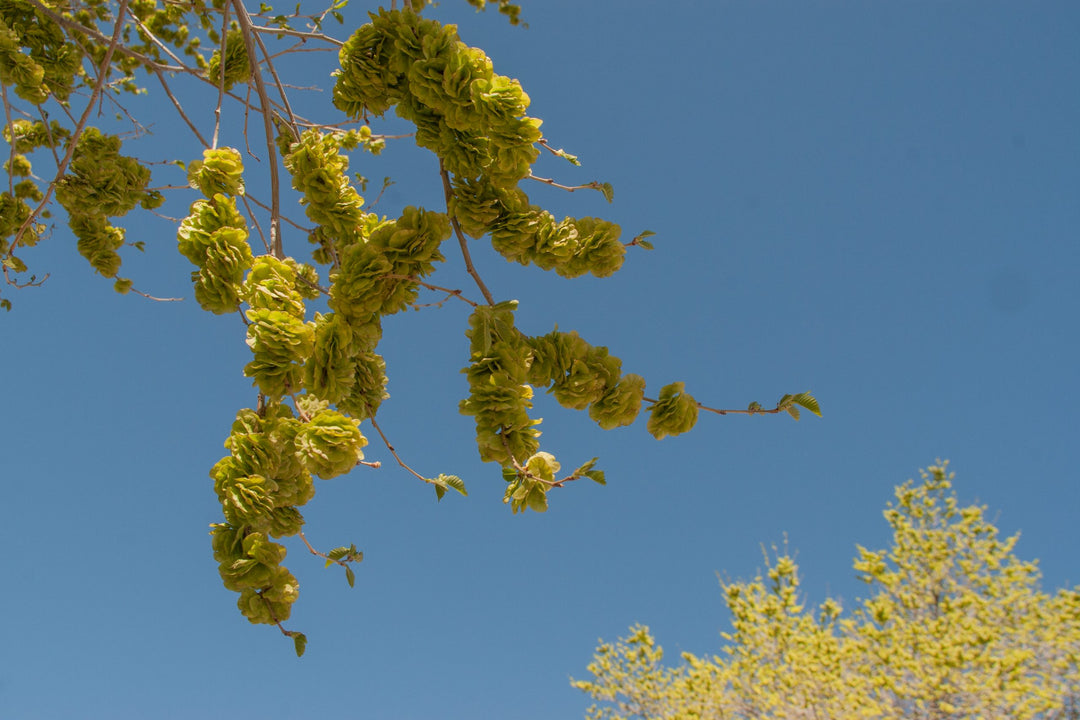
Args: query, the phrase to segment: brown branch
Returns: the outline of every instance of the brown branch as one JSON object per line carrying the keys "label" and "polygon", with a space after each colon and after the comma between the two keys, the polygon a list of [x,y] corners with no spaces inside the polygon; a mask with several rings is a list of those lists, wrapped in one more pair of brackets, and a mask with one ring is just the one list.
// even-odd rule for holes
{"label": "brown branch", "polygon": [[241,199],[256,231],[263,243],[267,253],[271,253],[271,247],[267,241],[263,231],[261,225],[250,207],[248,196],[245,194],[240,196]]}
{"label": "brown branch", "polygon": [[458,240],[466,267],[467,272],[471,275],[481,291],[488,304],[494,306],[495,302],[490,292],[474,267],[465,237],[456,218],[450,211],[450,203],[453,193],[448,174],[441,157],[439,161],[440,173],[442,178],[448,214],[453,228]]}
{"label": "brown branch", "polygon": [[[255,86],[260,102],[268,154],[268,163],[271,179],[271,208],[270,241],[272,253],[279,259],[284,259],[283,241],[280,232],[280,207],[278,167],[270,102],[258,63],[253,63],[252,72]],[[243,0],[232,0],[244,40],[246,51],[250,62],[256,58],[253,25]]]}
{"label": "brown branch", "polygon": [[210,144],[206,140],[201,134],[190,118],[186,114],[177,98],[173,94],[163,73],[159,68],[155,67],[150,69],[152,69],[170,100],[179,114],[200,142],[205,148],[209,148]]}
{"label": "brown branch", "polygon": [[12,197],[14,196],[14,175],[11,171],[14,161],[16,155],[15,148],[17,141],[15,134],[15,129],[11,114],[11,107],[8,96],[6,84],[0,84],[0,91],[4,107],[6,121],[6,125],[11,136],[8,165],[9,169],[9,192]]}
{"label": "brown branch", "polygon": [[322,41],[340,48],[346,43],[321,33],[314,33],[301,31],[290,29],[274,28],[252,24],[252,28],[256,33],[282,35]]}
{"label": "brown branch", "polygon": [[[781,412],[785,412],[786,408],[778,406],[772,409],[759,408],[749,409],[719,409],[706,406],[698,401],[696,405],[698,409],[714,413],[719,415],[740,414],[747,415],[770,414],[777,414]],[[658,400],[647,397],[642,397],[643,401],[654,405]]]}
{"label": "brown branch", "polygon": [[212,143],[212,148],[217,149],[218,145],[222,107],[225,94],[226,62],[226,52],[229,12],[229,5],[225,4],[222,10],[222,22],[221,39],[219,51],[219,65],[218,92],[214,115],[215,119]]}
{"label": "brown branch", "polygon": [[136,294],[153,301],[162,302],[174,302],[181,301],[184,299],[171,297],[167,298],[155,297],[132,287],[130,291]]}
{"label": "brown branch", "polygon": [[295,118],[284,87],[269,53],[260,35],[256,32],[254,38],[260,49],[265,59],[266,65],[276,85],[284,107],[288,115],[290,124],[295,134],[299,136],[295,123]]}
{"label": "brown branch", "polygon": [[[425,288],[434,291],[447,293],[447,300],[451,297],[455,297],[475,308],[479,306],[479,304],[465,297],[460,290],[451,289],[431,284],[409,275],[392,274],[388,274],[383,277],[394,279],[400,279],[412,281]],[[437,304],[441,306],[445,300]]]}
{"label": "brown branch", "polygon": [[570,192],[583,189],[591,189],[601,191],[602,184],[597,181],[575,186],[569,186],[561,184],[549,178],[543,178],[530,173],[529,179],[539,182]]}
{"label": "brown branch", "polygon": [[366,405],[369,417],[367,418],[372,425],[376,430],[391,454],[400,466],[417,478],[426,483],[430,483],[430,480],[417,472],[402,460],[374,418],[374,414],[370,406]]}

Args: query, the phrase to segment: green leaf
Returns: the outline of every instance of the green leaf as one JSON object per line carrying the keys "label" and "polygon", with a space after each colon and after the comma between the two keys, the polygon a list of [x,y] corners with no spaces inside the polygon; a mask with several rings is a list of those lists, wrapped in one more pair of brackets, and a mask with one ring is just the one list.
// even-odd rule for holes
{"label": "green leaf", "polygon": [[646,250],[653,250],[654,246],[651,242],[644,240],[639,240],[636,244]]}
{"label": "green leaf", "polygon": [[26,272],[27,267],[22,260],[15,256],[9,255],[3,259],[2,264],[18,273],[19,272]]}
{"label": "green leaf", "polygon": [[0,299],[0,307],[6,311],[10,311],[12,307],[10,300],[6,299]]}
{"label": "green leaf", "polygon": [[573,165],[578,166],[582,166],[577,156],[568,153],[563,150],[559,149],[554,151],[554,154],[568,161]]}
{"label": "green leaf", "polygon": [[785,407],[785,409],[797,422],[800,416],[800,412],[798,406],[792,404]]}
{"label": "green leaf", "polygon": [[754,401],[749,404],[747,410],[753,413],[762,410],[762,406],[758,401]]}
{"label": "green leaf", "polygon": [[114,284],[114,289],[117,293],[126,294],[130,291],[133,285],[132,280],[124,278],[118,278]]}
{"label": "green leaf", "polygon": [[572,477],[581,477],[586,475],[593,467],[598,460],[598,457],[594,457],[589,461],[580,466],[573,472]]}
{"label": "green leaf", "polygon": [[539,513],[546,512],[548,506],[545,489],[538,484],[530,489],[525,499],[529,509]]}
{"label": "green leaf", "polygon": [[611,203],[613,199],[614,192],[613,187],[610,183],[605,182],[605,183],[600,184],[598,188],[608,202]]}
{"label": "green leaf", "polygon": [[428,479],[428,481],[435,485],[437,497],[440,501],[445,494],[447,490],[452,489],[464,496],[467,496],[467,494],[464,483],[460,477],[452,475],[441,474],[435,478]]}
{"label": "green leaf", "polygon": [[808,392],[804,392],[793,396],[792,397],[793,402],[820,417],[821,413],[818,401]]}
{"label": "green leaf", "polygon": [[292,635],[294,643],[294,646],[297,657],[302,657],[306,649],[307,639],[303,633],[293,632]]}
{"label": "green leaf", "polygon": [[354,587],[355,579],[355,574],[351,567],[346,566],[345,569],[346,578],[350,588]]}
{"label": "green leaf", "polygon": [[606,485],[606,483],[604,471],[598,470],[591,470],[584,473],[585,477],[587,477],[597,483],[601,485]]}

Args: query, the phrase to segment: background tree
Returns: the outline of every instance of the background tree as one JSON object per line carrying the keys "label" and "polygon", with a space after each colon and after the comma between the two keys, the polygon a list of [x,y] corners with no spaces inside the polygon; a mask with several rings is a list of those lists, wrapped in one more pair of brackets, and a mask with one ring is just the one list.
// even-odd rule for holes
{"label": "background tree", "polygon": [[1019,536],[1002,539],[981,506],[960,507],[951,488],[952,477],[944,463],[922,472],[922,482],[899,485],[885,515],[894,536],[889,550],[873,551],[860,547],[853,567],[872,592],[845,617],[840,602],[830,598],[811,610],[800,595],[798,565],[786,552],[766,562],[766,574],[748,582],[723,583],[725,600],[734,620],[722,654],[710,658],[684,653],[682,666],[664,667],[662,650],[644,625],[616,644],[601,644],[589,669],[593,679],[572,682],[601,703],[588,710],[589,718],[817,718],[840,717],[889,718],[1075,718],[1080,705],[1080,588],[1063,589],[1052,595],[1039,590],[1037,563],[1019,560],[1013,552]]}
{"label": "background tree", "polygon": [[[284,627],[300,585],[283,563],[287,548],[273,539],[297,535],[309,552],[343,568],[350,587],[362,553],[352,544],[321,553],[307,541],[299,509],[314,496],[314,478],[329,479],[366,464],[361,423],[368,422],[403,469],[432,486],[439,500],[450,490],[466,494],[458,475],[421,473],[402,460],[375,419],[388,382],[379,353],[383,317],[421,307],[420,290],[436,292],[436,305],[453,300],[469,305],[468,395],[460,411],[474,418],[480,458],[500,465],[511,510],[546,511],[549,490],[583,478],[605,483],[594,457],[568,473],[539,443],[539,420],[530,416],[534,388],[547,389],[563,407],[585,411],[604,430],[631,424],[646,407],[648,431],[658,439],[687,432],[702,410],[719,414],[821,413],[810,393],[786,394],[770,409],[754,401],[743,410],[703,406],[676,381],[647,398],[644,377],[622,371],[621,360],[570,331],[528,336],[515,326],[516,300],[496,299],[474,266],[468,241],[487,237],[507,261],[553,270],[564,277],[608,277],[621,267],[628,248],[651,249],[648,230],[624,242],[619,226],[606,220],[555,216],[531,202],[522,185],[527,181],[568,190],[592,189],[612,200],[611,185],[597,181],[571,187],[531,171],[542,152],[577,165],[576,157],[547,143],[518,81],[498,74],[484,52],[460,42],[456,28],[422,16],[426,0],[379,8],[343,42],[325,31],[324,24],[343,21],[341,0],[316,13],[282,14],[262,3],[256,13],[241,0],[178,3],[20,0],[0,7],[0,80],[3,84],[8,187],[0,196],[0,254],[6,283],[17,288],[43,284],[24,261],[25,253],[49,235],[53,201],[63,209],[80,254],[120,293],[154,298],[121,274],[124,245],[143,250],[145,240],[128,241],[119,219],[136,209],[163,210],[167,193],[197,194],[177,229],[178,250],[192,265],[194,300],[213,315],[238,314],[253,356],[243,369],[258,391],[254,403],[236,415],[223,458],[210,471],[225,520],[213,526],[213,552],[226,588],[239,593],[238,608],[253,623],[277,625],[302,655],[307,638]],[[407,205],[396,220],[365,210],[366,178],[349,175],[350,155],[381,152],[388,140],[407,136],[436,155],[446,212]],[[143,78],[152,78],[202,150],[174,159],[186,182],[152,184],[151,160],[128,155],[124,135],[143,136],[144,128],[124,97],[144,93]],[[283,67],[310,50],[338,53],[331,118],[309,113]],[[453,237],[479,297],[428,281]],[[403,135],[373,133],[370,122],[392,109],[416,129]],[[311,265],[285,244],[290,233],[313,245]],[[89,122],[107,106],[117,121],[100,129]],[[518,25],[519,7],[499,0],[499,10]],[[290,212],[299,201],[307,220]],[[251,174],[252,160],[265,170]]]}

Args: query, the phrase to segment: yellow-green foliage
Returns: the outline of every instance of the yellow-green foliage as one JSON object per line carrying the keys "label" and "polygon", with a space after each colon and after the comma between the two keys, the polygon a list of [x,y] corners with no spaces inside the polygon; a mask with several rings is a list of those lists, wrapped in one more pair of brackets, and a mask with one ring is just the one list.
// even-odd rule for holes
{"label": "yellow-green foliage", "polygon": [[893,546],[889,550],[871,551],[859,546],[854,566],[872,592],[844,617],[839,602],[830,599],[808,610],[799,595],[798,566],[787,554],[768,561],[766,576],[722,586],[733,623],[721,655],[700,658],[686,652],[679,667],[663,666],[663,652],[645,626],[636,626],[620,642],[601,644],[588,668],[593,678],[572,683],[601,703],[590,708],[586,716],[595,720],[706,718],[997,718],[1013,720],[1068,717],[1064,710],[1080,701],[1080,587],[1047,594],[1039,589],[1036,563],[1019,560],[1013,552],[1018,536],[1002,539],[980,506],[959,507],[944,463],[922,472],[922,483],[900,485],[885,515],[893,531]]}

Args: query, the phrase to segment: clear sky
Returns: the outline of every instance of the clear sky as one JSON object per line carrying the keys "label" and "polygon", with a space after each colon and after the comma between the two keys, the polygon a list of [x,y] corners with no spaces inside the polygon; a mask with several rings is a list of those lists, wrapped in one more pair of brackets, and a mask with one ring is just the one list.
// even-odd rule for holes
{"label": "clear sky", "polygon": [[[653,229],[658,250],[634,253],[614,278],[570,280],[505,262],[484,242],[474,242],[474,258],[497,299],[520,299],[519,326],[535,335],[559,325],[611,350],[655,389],[676,379],[706,405],[736,407],[810,389],[821,401],[824,418],[704,416],[691,434],[657,442],[638,424],[605,434],[583,416],[539,398],[544,447],[569,466],[598,455],[609,485],[576,484],[551,494],[549,513],[511,516],[497,467],[478,462],[472,419],[456,413],[465,385],[467,307],[460,302],[388,319],[383,343],[392,393],[378,417],[400,453],[423,473],[458,473],[471,492],[435,503],[432,490],[398,469],[373,432],[368,457],[385,465],[322,483],[305,511],[308,538],[323,548],[354,542],[366,553],[354,588],[291,540],[287,563],[302,583],[290,626],[308,634],[308,652],[299,661],[276,629],[248,624],[219,580],[206,529],[221,513],[208,476],[236,411],[256,399],[241,370],[249,355],[239,318],[208,316],[190,299],[189,266],[175,251],[175,228],[159,220],[128,219],[128,238],[147,241],[145,255],[128,254],[125,273],[148,293],[189,298],[173,304],[119,296],[80,259],[63,223],[26,261],[52,277],[40,290],[4,291],[16,308],[2,317],[4,412],[0,413],[4,514],[0,530],[4,640],[0,648],[0,718],[15,720],[174,718],[552,719],[580,717],[587,701],[567,680],[582,675],[598,638],[614,639],[636,622],[648,624],[668,651],[715,652],[728,622],[716,577],[751,577],[762,564],[761,546],[787,541],[798,554],[810,601],[861,594],[850,565],[856,543],[881,548],[889,539],[881,512],[896,485],[938,458],[951,458],[961,501],[986,503],[1004,533],[1024,532],[1017,553],[1040,560],[1046,588],[1080,583],[1076,408],[1080,249],[1080,8],[1075,2],[730,0],[702,2],[522,0],[529,29],[512,28],[495,12],[477,16],[462,0],[444,0],[432,16],[459,24],[462,39],[489,52],[497,72],[521,79],[550,143],[581,156],[581,170],[548,158],[535,171],[570,184],[598,179],[615,185],[615,200],[535,186],[530,196],[559,214],[602,216],[622,224],[625,238]],[[405,140],[392,143],[377,161],[358,156],[352,168],[374,179],[395,175],[378,209],[394,216],[407,203],[442,208],[435,160]],[[154,87],[138,109],[156,134],[138,147],[148,159],[196,158],[198,147]],[[327,87],[330,56],[307,56],[302,81]],[[455,256],[437,281],[478,296]],[[361,22],[368,4],[353,0],[342,35]],[[242,114],[225,108],[234,144]],[[193,193],[165,208],[181,216]],[[308,252],[295,234],[285,240],[297,255]],[[266,181],[250,161],[249,188]],[[155,182],[178,180],[160,167]]]}

